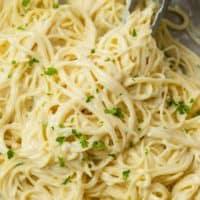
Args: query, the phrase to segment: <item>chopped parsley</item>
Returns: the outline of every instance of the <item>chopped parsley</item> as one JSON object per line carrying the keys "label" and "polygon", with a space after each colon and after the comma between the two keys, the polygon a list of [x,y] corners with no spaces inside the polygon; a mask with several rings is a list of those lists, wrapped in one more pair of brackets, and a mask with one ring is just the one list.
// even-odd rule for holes
{"label": "chopped parsley", "polygon": [[71,182],[71,176],[68,176],[63,182],[62,184],[65,185],[66,185],[66,184]]}
{"label": "chopped parsley", "polygon": [[22,0],[22,5],[25,7],[27,7],[31,0]]}
{"label": "chopped parsley", "polygon": [[136,37],[137,36],[137,32],[136,29],[133,29],[132,34],[133,37]]}
{"label": "chopped parsley", "polygon": [[12,76],[12,73],[8,74],[8,78],[9,80]]}
{"label": "chopped parsley", "polygon": [[141,128],[137,128],[137,131],[140,132],[143,130]]}
{"label": "chopped parsley", "polygon": [[99,123],[99,126],[103,126],[104,122],[103,121],[99,121],[98,125]]}
{"label": "chopped parsley", "polygon": [[12,62],[12,65],[16,65],[17,64],[16,60],[12,60],[11,64]]}
{"label": "chopped parsley", "polygon": [[24,164],[24,162],[20,162],[16,164],[15,167],[16,167],[20,166]]}
{"label": "chopped parsley", "polygon": [[149,149],[145,148],[144,153],[145,151],[145,155],[148,155],[149,151]]}
{"label": "chopped parsley", "polygon": [[78,138],[80,138],[82,135],[83,134],[79,132],[75,129],[72,129],[72,134]]}
{"label": "chopped parsley", "polygon": [[54,75],[58,73],[57,69],[53,67],[48,67],[50,68],[47,68],[44,72],[45,75],[49,75],[50,76]]}
{"label": "chopped parsley", "polygon": [[119,118],[122,119],[124,118],[124,115],[121,109],[122,108],[115,107],[111,109],[106,109],[103,111],[107,114],[110,114]]}
{"label": "chopped parsley", "polygon": [[58,9],[59,8],[59,4],[57,3],[53,3],[53,7],[54,9]]}
{"label": "chopped parsley", "polygon": [[28,63],[30,64],[28,65],[32,67],[35,63],[39,63],[39,60],[33,57],[33,58],[30,59]]}
{"label": "chopped parsley", "polygon": [[112,59],[108,58],[104,60],[106,61],[104,62],[108,62]]}
{"label": "chopped parsley", "polygon": [[61,145],[64,143],[65,137],[63,136],[58,137],[56,138],[56,142],[57,142]]}
{"label": "chopped parsley", "polygon": [[59,156],[58,155],[58,159],[60,167],[65,167],[65,162],[63,158]]}
{"label": "chopped parsley", "polygon": [[91,49],[91,54],[94,54],[95,53],[95,49]]}
{"label": "chopped parsley", "polygon": [[190,103],[194,103],[194,99],[192,99],[194,98],[190,99]]}
{"label": "chopped parsley", "polygon": [[72,134],[80,140],[80,145],[81,143],[82,148],[87,148],[89,143],[88,142],[85,136],[81,133],[74,129],[72,129]]}
{"label": "chopped parsley", "polygon": [[190,106],[186,104],[182,101],[177,102],[173,99],[172,98],[167,101],[167,102],[169,106],[175,106],[176,108],[176,110],[179,114],[184,115],[182,114],[187,114],[190,110]]}
{"label": "chopped parsley", "polygon": [[190,129],[186,129],[185,127],[184,131],[187,135],[188,134]]}
{"label": "chopped parsley", "polygon": [[94,141],[92,147],[98,149],[102,149],[106,148],[106,146],[104,142],[102,141]]}
{"label": "chopped parsley", "polygon": [[12,149],[9,149],[7,152],[7,158],[10,159],[14,156],[15,153],[14,152]]}
{"label": "chopped parsley", "polygon": [[127,171],[123,171],[122,174],[124,180],[127,180],[130,174],[130,170],[125,170]]}
{"label": "chopped parsley", "polygon": [[65,125],[63,124],[59,124],[59,128],[65,128]]}
{"label": "chopped parsley", "polygon": [[99,88],[96,88],[96,93],[99,93],[100,92]]}
{"label": "chopped parsley", "polygon": [[74,118],[71,118],[70,123],[72,123],[76,120]]}
{"label": "chopped parsley", "polygon": [[88,97],[87,95],[86,102],[87,103],[91,102],[94,98],[94,96],[90,95]]}
{"label": "chopped parsley", "polygon": [[26,27],[22,25],[17,27],[18,30],[25,31],[26,29]]}
{"label": "chopped parsley", "polygon": [[88,142],[85,136],[83,134],[80,139],[80,143],[82,147],[83,148],[87,148],[89,143]]}

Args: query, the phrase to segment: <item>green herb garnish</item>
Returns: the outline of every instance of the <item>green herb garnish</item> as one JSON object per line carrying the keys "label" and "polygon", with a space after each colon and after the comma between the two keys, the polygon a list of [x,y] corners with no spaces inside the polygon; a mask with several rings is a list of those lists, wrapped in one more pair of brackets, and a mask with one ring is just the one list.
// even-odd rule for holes
{"label": "green herb garnish", "polygon": [[64,167],[65,166],[65,162],[63,158],[59,156],[58,155],[58,159],[60,167]]}
{"label": "green herb garnish", "polygon": [[14,156],[15,153],[14,152],[12,149],[9,149],[7,152],[7,158],[10,159]]}
{"label": "green herb garnish", "polygon": [[22,25],[17,27],[18,30],[25,31],[26,29],[26,27]]}
{"label": "green herb garnish", "polygon": [[141,128],[137,128],[137,131],[140,132],[143,130]]}
{"label": "green herb garnish", "polygon": [[59,136],[61,137],[57,137],[56,140],[61,146],[64,142],[65,138],[64,136],[63,136]]}
{"label": "green herb garnish", "polygon": [[12,73],[8,74],[8,78],[9,80],[12,76]]}
{"label": "green herb garnish", "polygon": [[72,123],[76,120],[74,118],[71,118],[70,123]]}
{"label": "green herb garnish", "polygon": [[83,134],[80,138],[80,143],[82,147],[83,148],[87,148],[89,143],[88,142],[85,136]]}
{"label": "green herb garnish", "polygon": [[12,60],[11,64],[12,62],[12,65],[16,65],[17,64],[16,60]]}
{"label": "green herb garnish", "polygon": [[53,67],[48,67],[50,68],[47,68],[44,72],[45,75],[49,75],[50,76],[54,75],[58,73],[57,69]]}
{"label": "green herb garnish", "polygon": [[99,88],[96,88],[96,93],[99,93],[100,92]]}
{"label": "green herb garnish", "polygon": [[108,58],[104,60],[106,61],[104,62],[108,62],[112,59]]}
{"label": "green herb garnish", "polygon": [[124,180],[127,180],[130,174],[130,170],[125,170],[127,171],[123,171],[122,174]]}
{"label": "green herb garnish", "polygon": [[136,37],[137,36],[137,32],[136,29],[133,29],[132,34],[133,37]]}
{"label": "green herb garnish", "polygon": [[24,164],[24,162],[20,162],[16,164],[15,167],[16,167],[20,166]]}
{"label": "green herb garnish", "polygon": [[90,95],[86,97],[86,103],[88,103],[92,101],[95,97],[91,95]]}
{"label": "green herb garnish", "polygon": [[58,9],[59,8],[59,4],[57,3],[53,3],[53,7],[54,9]]}
{"label": "green herb garnish", "polygon": [[88,142],[85,136],[81,133],[74,129],[72,129],[72,134],[78,138],[79,140],[80,138],[80,143],[83,148],[87,148],[89,143]]}
{"label": "green herb garnish", "polygon": [[72,134],[78,138],[80,138],[82,135],[83,134],[79,132],[75,129],[72,129]]}
{"label": "green herb garnish", "polygon": [[92,147],[98,149],[102,149],[106,148],[106,146],[104,142],[102,141],[94,141]]}
{"label": "green herb garnish", "polygon": [[91,54],[94,54],[95,53],[95,49],[91,49]]}
{"label": "green herb garnish", "polygon": [[116,107],[111,109],[106,109],[103,111],[107,114],[110,114],[119,118],[122,119],[124,118],[124,114],[122,112],[121,108]]}
{"label": "green herb garnish", "polygon": [[65,185],[66,185],[66,184],[71,182],[71,176],[68,176],[63,182],[62,184]]}
{"label": "green herb garnish", "polygon": [[176,102],[175,100],[171,98],[171,100],[170,98],[167,102],[169,106],[175,106],[176,107],[176,111],[180,113],[179,114],[183,115],[181,114],[187,114],[190,110],[190,106],[186,105],[183,101]]}
{"label": "green herb garnish", "polygon": [[149,150],[150,149],[145,148],[145,152],[144,150],[146,156],[147,154],[148,156]]}
{"label": "green herb garnish", "polygon": [[186,129],[185,127],[184,131],[187,135],[188,134],[190,129]]}
{"label": "green herb garnish", "polygon": [[65,128],[65,125],[63,124],[59,124],[59,128]]}
{"label": "green herb garnish", "polygon": [[33,58],[30,59],[28,63],[30,64],[28,65],[32,67],[35,63],[39,63],[39,60],[33,57]]}
{"label": "green herb garnish", "polygon": [[22,0],[22,5],[25,7],[27,7],[30,2],[30,0]]}

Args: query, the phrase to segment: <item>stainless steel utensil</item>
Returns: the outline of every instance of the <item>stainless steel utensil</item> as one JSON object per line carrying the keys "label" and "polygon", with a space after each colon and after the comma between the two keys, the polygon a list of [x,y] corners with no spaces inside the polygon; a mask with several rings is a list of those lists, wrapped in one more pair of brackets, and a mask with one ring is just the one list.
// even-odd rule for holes
{"label": "stainless steel utensil", "polygon": [[[162,0],[160,9],[158,11],[153,22],[152,27],[153,33],[155,33],[158,28],[159,25],[161,20],[165,15],[167,11],[169,4],[171,0]],[[126,8],[123,20],[124,22],[125,23],[129,15],[132,13],[137,2],[137,0],[126,0]]]}

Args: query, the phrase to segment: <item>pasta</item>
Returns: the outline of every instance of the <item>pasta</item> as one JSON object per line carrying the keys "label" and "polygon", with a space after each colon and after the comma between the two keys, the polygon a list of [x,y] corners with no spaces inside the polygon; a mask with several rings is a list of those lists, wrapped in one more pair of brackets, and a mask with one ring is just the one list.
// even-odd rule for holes
{"label": "pasta", "polygon": [[0,0],[0,190],[1,200],[109,200],[113,199],[120,200],[180,200],[200,199],[200,58],[178,42],[169,34],[168,27],[186,29],[189,22],[187,17],[181,11],[177,11],[183,18],[183,24],[178,26],[164,20],[155,36],[152,36],[151,25],[157,6],[156,1],[140,1],[126,23],[122,23],[123,13],[125,6],[125,0],[69,0],[66,4],[60,5],[57,1],[47,0]]}

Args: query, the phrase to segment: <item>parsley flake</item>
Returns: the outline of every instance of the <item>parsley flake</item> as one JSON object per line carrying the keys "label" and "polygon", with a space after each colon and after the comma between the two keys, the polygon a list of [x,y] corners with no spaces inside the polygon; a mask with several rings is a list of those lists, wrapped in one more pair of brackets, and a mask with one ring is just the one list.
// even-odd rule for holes
{"label": "parsley flake", "polygon": [[39,60],[33,57],[33,58],[30,59],[29,62],[28,62],[30,67],[31,67],[35,64],[33,63],[39,63]]}
{"label": "parsley flake", "polygon": [[123,171],[122,174],[124,180],[127,180],[130,174],[130,170],[125,170],[127,171]]}
{"label": "parsley flake", "polygon": [[9,74],[8,75],[8,79],[10,79],[11,78],[13,74],[11,73]]}
{"label": "parsley flake", "polygon": [[12,62],[12,65],[16,65],[17,64],[16,60],[12,60],[11,64]]}
{"label": "parsley flake", "polygon": [[83,148],[87,148],[89,143],[88,142],[86,139],[86,138],[83,134],[80,139],[80,143],[82,147]]}
{"label": "parsley flake", "polygon": [[63,182],[62,184],[65,185],[66,185],[66,184],[71,182],[71,176],[68,176]]}
{"label": "parsley flake", "polygon": [[60,167],[65,167],[65,162],[63,158],[59,156],[58,155],[58,159]]}
{"label": "parsley flake", "polygon": [[136,37],[137,36],[137,32],[136,29],[133,29],[132,34],[133,37]]}
{"label": "parsley flake", "polygon": [[91,54],[93,54],[97,51],[95,49],[91,49]]}
{"label": "parsley flake", "polygon": [[149,151],[148,147],[147,149],[146,147],[144,151],[146,156],[147,154],[148,156]]}
{"label": "parsley flake", "polygon": [[30,2],[30,0],[22,0],[22,5],[25,7],[27,7]]}
{"label": "parsley flake", "polygon": [[53,67],[48,67],[50,68],[47,68],[44,72],[45,75],[49,75],[50,76],[54,75],[58,73],[57,69]]}
{"label": "parsley flake", "polygon": [[17,29],[23,31],[27,30],[26,29],[25,26],[21,25],[22,26],[18,26]]}
{"label": "parsley flake", "polygon": [[59,8],[59,4],[57,3],[53,3],[53,7],[54,9],[58,9]]}
{"label": "parsley flake", "polygon": [[108,62],[112,59],[108,58],[107,58],[106,57],[105,62]]}
{"label": "parsley flake", "polygon": [[106,148],[106,146],[104,142],[102,141],[94,141],[92,147],[98,149],[102,149]]}
{"label": "parsley flake", "polygon": [[81,139],[79,138],[83,135],[75,129],[72,129],[72,134],[78,138]]}
{"label": "parsley flake", "polygon": [[71,118],[70,123],[74,123],[75,119],[73,118]]}
{"label": "parsley flake", "polygon": [[187,114],[190,110],[190,106],[186,105],[183,101],[176,102],[175,100],[171,98],[171,100],[170,98],[167,102],[169,106],[175,106],[176,108],[176,110],[179,114],[184,115],[182,114]]}
{"label": "parsley flake", "polygon": [[87,103],[88,103],[92,101],[95,97],[91,95],[89,95],[88,97],[87,95],[86,102]]}
{"label": "parsley flake", "polygon": [[20,162],[16,164],[15,167],[17,167],[25,164],[23,163],[25,162]]}
{"label": "parsley flake", "polygon": [[89,143],[88,142],[86,138],[83,134],[79,132],[75,129],[72,129],[72,134],[79,139],[80,139],[80,143],[82,147],[83,148],[87,148]]}
{"label": "parsley flake", "polygon": [[7,158],[10,159],[14,156],[15,153],[14,152],[12,149],[9,149],[7,152]]}
{"label": "parsley flake", "polygon": [[115,107],[111,109],[106,109],[103,111],[107,114],[110,114],[119,118],[122,119],[124,118],[124,115],[121,109],[122,108]]}
{"label": "parsley flake", "polygon": [[56,138],[56,142],[57,142],[61,145],[64,143],[65,137],[63,136],[58,137]]}
{"label": "parsley flake", "polygon": [[59,124],[59,128],[65,128],[65,125],[63,124]]}
{"label": "parsley flake", "polygon": [[100,92],[99,88],[96,88],[96,93],[99,93]]}

